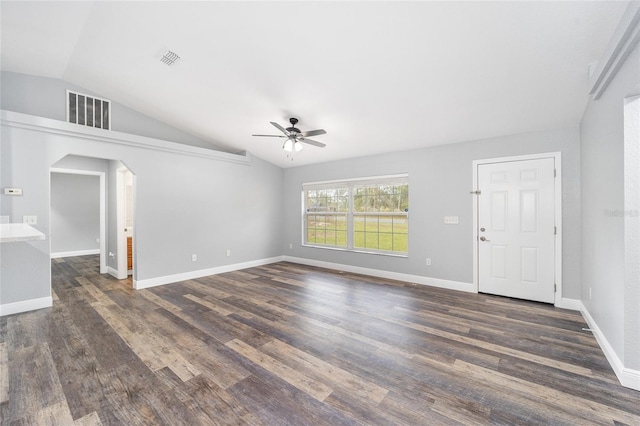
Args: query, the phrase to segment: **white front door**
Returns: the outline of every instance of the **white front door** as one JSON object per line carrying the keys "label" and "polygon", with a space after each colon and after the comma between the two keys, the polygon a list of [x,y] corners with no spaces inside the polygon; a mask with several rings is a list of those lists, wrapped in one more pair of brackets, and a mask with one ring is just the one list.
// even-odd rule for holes
{"label": "white front door", "polygon": [[554,158],[539,159],[481,164],[477,165],[478,199],[478,282],[480,292],[549,303],[555,303],[555,229]]}

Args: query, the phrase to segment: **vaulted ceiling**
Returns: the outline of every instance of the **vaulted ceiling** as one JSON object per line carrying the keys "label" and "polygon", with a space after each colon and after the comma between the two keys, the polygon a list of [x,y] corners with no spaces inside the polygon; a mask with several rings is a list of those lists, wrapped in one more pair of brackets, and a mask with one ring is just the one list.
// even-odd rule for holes
{"label": "vaulted ceiling", "polygon": [[[186,131],[232,152],[246,150],[282,168],[339,159],[561,127],[578,125],[588,99],[588,65],[600,58],[628,2],[595,1],[543,2],[325,2],[97,2],[1,2],[1,66],[3,70],[63,79]],[[269,121],[285,125],[290,116],[298,117],[301,130],[324,128],[328,134],[313,138],[328,145],[324,148],[308,146],[291,161],[285,156],[279,139],[251,137],[253,133],[278,134]],[[182,58],[169,68],[159,60],[168,49]]]}

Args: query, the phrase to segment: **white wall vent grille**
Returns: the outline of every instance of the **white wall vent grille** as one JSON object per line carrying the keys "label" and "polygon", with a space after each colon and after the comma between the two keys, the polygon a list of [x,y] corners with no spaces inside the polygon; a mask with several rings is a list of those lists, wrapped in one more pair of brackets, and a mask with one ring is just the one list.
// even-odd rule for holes
{"label": "white wall vent grille", "polygon": [[111,127],[111,101],[67,90],[67,121],[71,123],[109,130]]}

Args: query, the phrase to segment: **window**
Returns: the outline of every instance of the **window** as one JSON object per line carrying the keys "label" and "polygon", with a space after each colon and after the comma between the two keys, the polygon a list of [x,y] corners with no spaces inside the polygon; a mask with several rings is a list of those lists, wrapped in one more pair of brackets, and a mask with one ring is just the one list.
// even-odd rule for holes
{"label": "window", "polygon": [[67,91],[67,122],[98,128],[110,129],[110,101],[70,91]]}
{"label": "window", "polygon": [[408,175],[395,175],[391,176],[344,181],[339,181],[303,184],[304,232],[304,244],[311,246],[329,247],[354,251],[406,255],[408,251]]}

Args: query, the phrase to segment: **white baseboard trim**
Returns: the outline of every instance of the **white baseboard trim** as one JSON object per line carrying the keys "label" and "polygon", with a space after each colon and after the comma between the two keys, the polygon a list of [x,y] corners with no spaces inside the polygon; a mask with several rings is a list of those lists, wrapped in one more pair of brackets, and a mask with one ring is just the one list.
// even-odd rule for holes
{"label": "white baseboard trim", "polygon": [[118,271],[112,267],[108,266],[107,269],[107,273],[112,276],[118,279]]}
{"label": "white baseboard trim", "polygon": [[83,250],[75,251],[61,252],[51,253],[51,257],[52,259],[57,258],[61,258],[78,256],[93,255],[100,254],[100,249],[91,249],[89,250]]}
{"label": "white baseboard trim", "polygon": [[4,316],[9,315],[45,308],[52,307],[52,296],[28,300],[0,305],[0,316]]}
{"label": "white baseboard trim", "polygon": [[575,299],[561,298],[559,303],[555,305],[555,306],[559,308],[577,311],[581,311],[584,307],[581,301],[577,299]]}
{"label": "white baseboard trim", "polygon": [[613,369],[618,379],[623,386],[640,391],[640,370],[635,370],[624,367],[623,363],[615,352],[610,344],[585,306],[580,301],[581,306],[580,310],[587,323],[609,363]]}
{"label": "white baseboard trim", "polygon": [[416,275],[407,274],[374,269],[309,259],[288,256],[284,256],[284,261],[306,265],[360,274],[424,285],[467,292],[477,293],[473,283],[467,283],[440,279]]}
{"label": "white baseboard trim", "polygon": [[282,256],[269,258],[233,264],[176,274],[147,279],[133,281],[133,287],[138,290],[177,282],[228,272],[279,262],[283,260]]}

